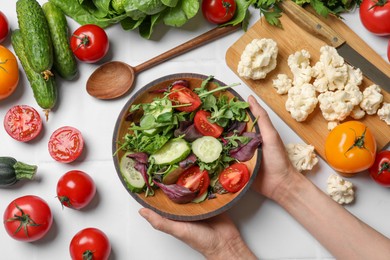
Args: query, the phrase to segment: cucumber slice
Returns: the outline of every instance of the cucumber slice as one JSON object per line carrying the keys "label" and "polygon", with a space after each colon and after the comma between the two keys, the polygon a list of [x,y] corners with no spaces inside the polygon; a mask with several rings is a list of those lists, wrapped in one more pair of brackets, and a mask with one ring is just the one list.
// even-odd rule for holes
{"label": "cucumber slice", "polygon": [[208,193],[207,189],[203,194],[199,196],[192,201],[194,203],[200,203],[204,201],[205,200],[206,200]]}
{"label": "cucumber slice", "polygon": [[216,138],[209,136],[203,136],[203,137],[196,139],[192,144],[192,149],[193,153],[197,156],[199,160],[206,163],[210,163],[216,160],[220,157],[222,150],[222,144]]}
{"label": "cucumber slice", "polygon": [[186,158],[190,153],[191,149],[188,143],[183,139],[179,138],[175,138],[170,140],[159,150],[154,154],[150,156],[150,159],[154,160],[154,163],[158,165],[171,165],[179,162]]}
{"label": "cucumber slice", "polygon": [[167,185],[176,183],[177,180],[181,173],[182,173],[186,170],[185,169],[180,167],[177,165],[172,165],[171,169],[169,172],[165,173],[162,180],[163,184],[165,184]]}
{"label": "cucumber slice", "polygon": [[146,184],[143,177],[141,173],[134,168],[134,166],[136,162],[131,158],[130,158],[126,156],[132,152],[127,152],[127,153],[123,155],[120,161],[120,171],[128,188],[131,192],[139,193],[142,192],[146,185]]}

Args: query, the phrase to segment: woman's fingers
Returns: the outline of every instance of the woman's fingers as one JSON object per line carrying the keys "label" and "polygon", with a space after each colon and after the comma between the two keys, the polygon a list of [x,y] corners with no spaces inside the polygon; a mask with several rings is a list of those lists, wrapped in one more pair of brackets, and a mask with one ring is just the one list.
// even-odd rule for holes
{"label": "woman's fingers", "polygon": [[178,232],[177,227],[177,223],[173,221],[164,218],[158,214],[151,210],[147,208],[142,208],[139,210],[139,214],[147,220],[152,226],[154,228],[157,230],[176,236]]}

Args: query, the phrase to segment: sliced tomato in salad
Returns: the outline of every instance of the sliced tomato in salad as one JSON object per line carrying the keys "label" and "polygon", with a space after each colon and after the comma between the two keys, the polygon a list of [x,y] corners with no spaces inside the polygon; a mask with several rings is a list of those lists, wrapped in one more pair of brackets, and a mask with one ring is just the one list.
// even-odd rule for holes
{"label": "sliced tomato in salad", "polygon": [[244,163],[234,163],[222,171],[219,176],[219,181],[224,189],[230,192],[234,193],[242,189],[249,180],[250,177],[248,168],[247,167]]}
{"label": "sliced tomato in salad", "polygon": [[185,187],[194,192],[198,190],[198,196],[200,196],[204,194],[207,190],[210,183],[210,179],[207,170],[201,170],[199,166],[195,165],[188,169],[183,172],[179,177],[176,183],[178,185]]}
{"label": "sliced tomato in salad", "polygon": [[211,115],[211,113],[207,111],[203,110],[199,110],[195,115],[194,119],[194,123],[195,127],[202,135],[207,136],[211,136],[217,138],[223,133],[223,127],[222,127],[215,123],[211,123],[208,119]]}
{"label": "sliced tomato in salad", "polygon": [[69,163],[77,159],[81,154],[83,150],[84,145],[84,141],[81,132],[77,129],[73,127],[69,126],[64,126],[54,131],[49,140],[48,147],[51,157],[57,161],[64,163]]}
{"label": "sliced tomato in salad", "polygon": [[196,110],[201,104],[202,103],[198,95],[189,88],[179,84],[175,84],[170,90],[170,95],[169,93],[168,98],[172,101],[174,105],[184,105],[182,106],[175,107],[176,110],[186,112],[191,112]]}

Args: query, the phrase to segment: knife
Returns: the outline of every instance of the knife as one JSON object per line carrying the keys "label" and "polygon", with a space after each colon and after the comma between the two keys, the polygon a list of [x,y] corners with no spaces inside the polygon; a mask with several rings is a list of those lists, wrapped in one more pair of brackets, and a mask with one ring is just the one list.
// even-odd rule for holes
{"label": "knife", "polygon": [[328,44],[336,48],[339,54],[351,65],[361,70],[365,76],[385,90],[390,93],[390,78],[350,46],[343,37],[329,26],[323,22],[317,17],[304,9],[290,0],[283,0],[279,4],[285,14],[292,20],[306,31],[310,33],[314,34]]}

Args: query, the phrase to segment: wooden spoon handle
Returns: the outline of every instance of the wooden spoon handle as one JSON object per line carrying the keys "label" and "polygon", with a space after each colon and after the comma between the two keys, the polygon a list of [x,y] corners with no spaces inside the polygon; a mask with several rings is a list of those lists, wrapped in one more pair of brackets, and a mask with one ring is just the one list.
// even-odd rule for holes
{"label": "wooden spoon handle", "polygon": [[217,27],[208,31],[207,32],[196,37],[182,44],[151,59],[135,67],[134,69],[136,73],[143,71],[163,62],[186,52],[193,49],[226,35],[241,28],[241,24],[237,24],[239,25],[231,26]]}
{"label": "wooden spoon handle", "polygon": [[281,1],[279,5],[282,7],[283,11],[288,17],[305,30],[323,40],[328,44],[336,48],[345,43],[345,39],[338,33],[319,19],[319,18],[307,11],[303,8],[290,0]]}

